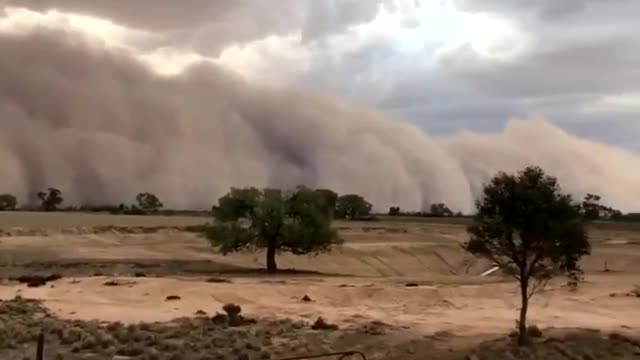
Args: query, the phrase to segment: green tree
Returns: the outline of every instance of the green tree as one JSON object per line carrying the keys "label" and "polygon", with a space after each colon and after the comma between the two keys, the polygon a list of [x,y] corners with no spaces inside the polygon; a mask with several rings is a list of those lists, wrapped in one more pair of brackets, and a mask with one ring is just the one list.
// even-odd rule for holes
{"label": "green tree", "polygon": [[41,200],[42,208],[46,211],[55,211],[59,205],[63,203],[64,199],[62,197],[62,192],[55,188],[48,188],[46,192],[38,192],[37,197]]}
{"label": "green tree", "polygon": [[278,189],[232,188],[230,192],[218,200],[218,205],[211,208],[216,222],[205,230],[205,235],[214,246],[219,246],[223,254],[244,249],[266,249],[267,272],[274,274],[277,270],[276,255],[277,251],[286,251],[298,255],[327,251],[334,245],[342,243],[336,232],[331,226],[331,219],[327,214],[323,198],[317,193],[305,187],[299,187],[295,192],[285,193]]}
{"label": "green tree", "polygon": [[484,187],[483,196],[476,203],[477,214],[468,229],[470,240],[463,246],[471,253],[489,259],[520,283],[521,305],[519,321],[519,344],[524,344],[526,340],[526,318],[529,300],[552,276],[562,273],[570,275],[579,270],[578,262],[582,256],[590,254],[590,247],[579,205],[574,203],[571,196],[562,193],[555,177],[546,176],[541,167],[528,167],[516,175],[499,173]]}
{"label": "green tree", "polygon": [[140,193],[136,196],[136,200],[138,207],[144,211],[149,212],[153,212],[157,211],[163,207],[163,203],[160,201],[156,195],[151,193],[146,192],[144,193]]}
{"label": "green tree", "polygon": [[0,211],[12,211],[16,209],[17,205],[17,198],[11,194],[5,193],[7,194],[1,194],[0,197]]}
{"label": "green tree", "polygon": [[361,196],[354,194],[348,194],[340,196],[337,200],[335,216],[338,218],[353,220],[357,220],[370,215],[372,205]]}

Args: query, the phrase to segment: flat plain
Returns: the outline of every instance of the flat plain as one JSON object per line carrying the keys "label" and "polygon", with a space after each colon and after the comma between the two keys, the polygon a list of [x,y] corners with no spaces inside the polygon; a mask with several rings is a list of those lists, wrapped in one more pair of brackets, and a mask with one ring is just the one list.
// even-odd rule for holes
{"label": "flat plain", "polygon": [[[266,359],[337,351],[360,350],[372,359],[639,359],[640,343],[636,337],[640,328],[640,228],[634,224],[601,223],[589,227],[594,254],[584,259],[585,279],[574,292],[565,286],[566,279],[556,279],[532,300],[528,321],[542,329],[542,336],[525,348],[517,348],[507,334],[513,331],[520,301],[515,282],[499,273],[480,277],[492,265],[465,253],[459,244],[466,239],[465,219],[384,218],[374,222],[335,222],[345,243],[331,252],[312,256],[278,255],[281,274],[269,277],[263,272],[264,258],[262,252],[219,255],[192,227],[207,223],[207,217],[171,216],[118,216],[101,214],[0,212],[0,298],[5,300],[0,307],[0,358],[14,359],[32,358],[35,348],[34,338],[40,330],[46,331],[48,353],[61,359],[110,359],[116,354],[138,359]],[[209,318],[229,302],[240,305],[245,316],[256,320],[240,328],[216,324]],[[14,279],[33,274],[62,276],[42,286],[32,288]],[[339,329],[315,330],[310,327],[319,316]]]}

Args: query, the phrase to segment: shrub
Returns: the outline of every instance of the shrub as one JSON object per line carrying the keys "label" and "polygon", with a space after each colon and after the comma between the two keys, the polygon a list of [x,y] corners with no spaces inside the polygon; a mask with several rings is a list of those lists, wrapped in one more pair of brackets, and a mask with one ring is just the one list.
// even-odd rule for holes
{"label": "shrub", "polygon": [[17,205],[17,201],[16,197],[10,194],[1,194],[0,197],[0,211],[12,211],[16,209]]}

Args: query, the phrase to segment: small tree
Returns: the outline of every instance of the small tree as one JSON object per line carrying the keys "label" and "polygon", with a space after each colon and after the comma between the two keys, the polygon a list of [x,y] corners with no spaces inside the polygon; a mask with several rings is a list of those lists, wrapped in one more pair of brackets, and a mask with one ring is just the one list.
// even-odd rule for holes
{"label": "small tree", "polygon": [[12,211],[16,209],[17,205],[17,199],[16,197],[12,195],[7,193],[8,194],[1,194],[0,197],[0,211]]}
{"label": "small tree", "polygon": [[37,192],[37,196],[41,201],[42,208],[46,211],[55,211],[59,205],[63,203],[64,199],[62,197],[62,192],[55,188],[48,188],[47,192]]}
{"label": "small tree", "polygon": [[299,187],[294,193],[285,194],[281,190],[248,188],[242,189],[232,188],[230,192],[218,200],[218,205],[213,207],[212,210],[216,223],[206,229],[205,235],[214,246],[219,246],[223,254],[244,249],[266,248],[267,271],[274,274],[277,270],[276,251],[286,251],[299,255],[329,250],[332,245],[342,243],[336,232],[331,226],[331,219],[327,213],[324,199],[317,193],[305,187]]}
{"label": "small tree", "polygon": [[372,205],[363,198],[362,196],[354,194],[347,194],[339,197],[336,204],[336,217],[339,218],[352,220],[356,220],[370,215]]}
{"label": "small tree", "polygon": [[140,193],[136,196],[136,200],[138,207],[144,211],[151,212],[155,212],[162,208],[163,204],[156,195],[151,193],[146,192],[144,193]]}
{"label": "small tree", "polygon": [[601,198],[599,195],[591,194],[587,194],[584,199],[582,203],[582,207],[583,215],[586,219],[591,220],[597,220],[600,218],[601,212],[602,207],[599,202]]}
{"label": "small tree", "polygon": [[436,204],[432,204],[430,207],[430,215],[433,216],[438,217],[453,216],[453,212],[443,203],[438,203]]}
{"label": "small tree", "polygon": [[401,214],[401,208],[396,206],[397,207],[390,207],[388,213],[389,216],[397,216]]}
{"label": "small tree", "polygon": [[590,253],[590,246],[578,204],[574,203],[570,195],[563,194],[555,178],[548,176],[538,167],[528,167],[516,175],[498,174],[484,188],[482,198],[476,202],[477,213],[474,219],[474,224],[467,229],[471,239],[463,246],[471,253],[489,259],[518,281],[520,285],[521,303],[518,344],[523,345],[526,340],[526,318],[529,300],[552,276],[562,272],[573,275],[578,269],[578,262],[581,257]]}

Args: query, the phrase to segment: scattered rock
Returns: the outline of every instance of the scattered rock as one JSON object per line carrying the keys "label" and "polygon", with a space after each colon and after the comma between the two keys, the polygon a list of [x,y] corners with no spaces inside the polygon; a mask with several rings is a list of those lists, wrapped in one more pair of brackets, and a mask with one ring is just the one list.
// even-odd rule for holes
{"label": "scattered rock", "polygon": [[181,300],[181,297],[176,295],[169,295],[164,299],[167,301],[172,301]]}
{"label": "scattered rock", "polygon": [[45,277],[45,281],[49,282],[58,280],[62,278],[62,275],[58,274],[52,274]]}
{"label": "scattered rock", "polygon": [[228,279],[213,277],[206,279],[207,284],[208,283],[232,283],[232,281]]}
{"label": "scattered rock", "polygon": [[142,272],[137,272],[133,275],[136,277],[145,277],[147,276],[146,273]]}
{"label": "scattered rock", "polygon": [[114,355],[112,359],[113,360],[130,360],[135,358],[127,356],[119,355]]}
{"label": "scattered rock", "polygon": [[137,282],[124,280],[113,279],[108,281],[103,284],[105,286],[128,286],[136,284],[136,283]]}
{"label": "scattered rock", "polygon": [[316,321],[311,325],[311,329],[314,330],[338,330],[338,326],[334,324],[330,324],[325,321],[322,317],[318,317]]}
{"label": "scattered rock", "polygon": [[312,300],[308,295],[304,295],[301,300],[303,302],[311,302]]}
{"label": "scattered rock", "polygon": [[369,323],[362,326],[361,331],[367,334],[377,336],[384,335],[387,333],[387,329],[391,329],[391,325],[385,323],[380,321],[373,321]]}
{"label": "scattered rock", "polygon": [[407,283],[406,282],[405,287],[418,287],[419,285],[419,284],[411,282],[412,283]]}
{"label": "scattered rock", "polygon": [[201,310],[197,310],[195,313],[196,316],[205,316],[208,314],[205,311]]}
{"label": "scattered rock", "polygon": [[39,287],[45,285],[46,285],[46,280],[43,278],[32,278],[27,284],[28,287]]}
{"label": "scattered rock", "polygon": [[231,303],[226,303],[222,308],[227,314],[228,318],[233,318],[239,316],[242,311],[241,306]]}
{"label": "scattered rock", "polygon": [[59,274],[52,274],[48,275],[23,275],[16,278],[10,278],[9,280],[17,281],[21,283],[26,283],[28,287],[39,287],[45,285],[47,282],[54,281],[61,279],[63,277]]}

